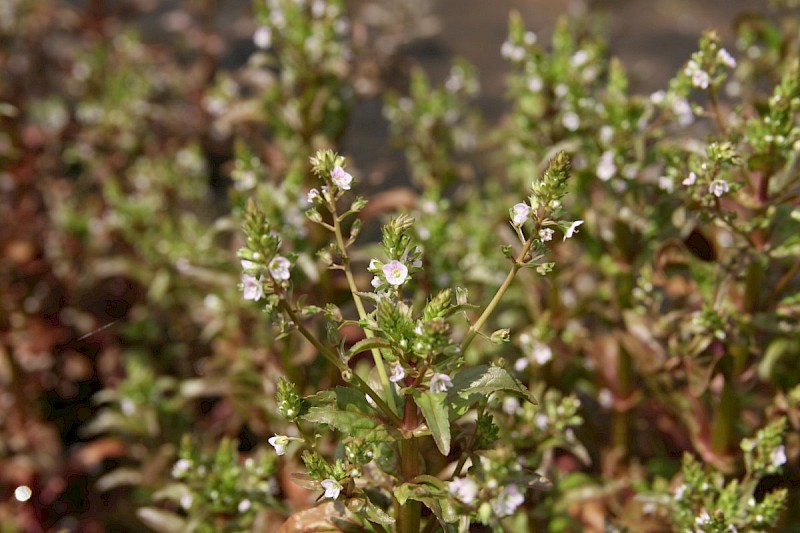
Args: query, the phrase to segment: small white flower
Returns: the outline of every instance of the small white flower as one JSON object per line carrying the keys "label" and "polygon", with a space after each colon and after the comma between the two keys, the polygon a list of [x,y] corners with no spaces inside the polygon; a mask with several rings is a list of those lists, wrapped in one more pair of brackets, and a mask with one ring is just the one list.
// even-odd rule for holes
{"label": "small white flower", "polygon": [[585,222],[583,220],[579,220],[574,222],[570,225],[570,227],[565,232],[563,240],[565,240],[571,238],[574,234],[578,233],[577,228]]}
{"label": "small white flower", "polygon": [[451,378],[445,374],[437,373],[432,376],[430,386],[430,391],[436,393],[441,392],[445,392],[449,389],[453,387],[453,384]]}
{"label": "small white flower", "polygon": [[251,508],[251,504],[250,500],[246,499],[243,499],[239,504],[237,508],[240,513],[245,513]]}
{"label": "small white flower", "polygon": [[511,484],[501,488],[496,498],[491,503],[492,508],[498,517],[503,517],[512,515],[516,510],[524,501],[524,497],[516,485]]}
{"label": "small white flower", "polygon": [[185,510],[189,510],[191,508],[193,501],[193,496],[190,494],[186,494],[180,497],[180,503],[181,507]]}
{"label": "small white flower", "polygon": [[478,493],[479,488],[476,482],[468,478],[463,478],[457,477],[450,482],[448,488],[449,492],[457,499],[463,503],[469,505],[474,501]]}
{"label": "small white flower", "polygon": [[254,43],[258,48],[262,49],[266,49],[271,46],[272,38],[272,33],[270,28],[262,26],[257,29],[254,34],[253,39]]}
{"label": "small white flower", "polygon": [[540,365],[544,365],[552,359],[552,351],[550,347],[546,344],[542,343],[538,341],[534,341],[532,347],[532,355],[535,361]]}
{"label": "small white flower", "polygon": [[542,90],[543,86],[543,80],[538,76],[534,76],[529,79],[527,85],[528,89],[532,92],[537,93]]}
{"label": "small white flower", "polygon": [[174,465],[172,469],[172,476],[177,478],[181,476],[187,472],[191,468],[192,464],[190,460],[184,458],[177,461]]}
{"label": "small white flower", "polygon": [[546,414],[540,412],[535,415],[534,420],[535,425],[540,431],[544,431],[548,426],[549,420]]}
{"label": "small white flower", "polygon": [[405,282],[408,276],[408,268],[400,262],[396,260],[392,260],[391,262],[383,266],[382,270],[388,284],[395,286],[400,286]]}
{"label": "small white flower", "polygon": [[246,300],[259,301],[264,295],[264,290],[260,281],[253,276],[244,273],[241,278],[243,286],[243,296]]}
{"label": "small white flower", "polygon": [[269,271],[273,278],[277,280],[288,280],[290,277],[290,268],[291,264],[289,260],[282,256],[275,256],[269,264]]}
{"label": "small white flower", "polygon": [[614,133],[612,127],[608,125],[603,125],[598,132],[598,136],[601,142],[608,144],[613,140]]}
{"label": "small white flower", "polygon": [[680,484],[682,485],[678,486],[675,492],[675,500],[682,500],[687,490],[687,485],[683,484]]}
{"label": "small white flower", "polygon": [[692,73],[692,84],[696,87],[703,89],[708,88],[710,81],[710,76],[706,71],[702,70],[697,70]]}
{"label": "small white flower", "polygon": [[351,188],[352,176],[348,173],[343,170],[343,168],[337,165],[331,173],[331,178],[335,185],[339,188],[343,190],[348,190]]}
{"label": "small white flower", "polygon": [[729,192],[729,187],[728,183],[724,180],[720,179],[715,179],[709,186],[709,193],[719,197],[723,196],[725,193]]}
{"label": "small white flower", "polygon": [[525,43],[529,45],[534,45],[537,41],[537,35],[532,31],[526,31],[523,38]]}
{"label": "small white flower", "polygon": [[311,13],[314,18],[321,18],[324,16],[326,9],[326,2],[319,0],[315,0],[311,6]]}
{"label": "small white flower", "polygon": [[314,201],[320,198],[320,193],[318,189],[314,188],[312,188],[307,194],[307,201],[310,203],[314,203]]}
{"label": "small white flower", "polygon": [[553,237],[554,233],[554,230],[550,228],[544,228],[539,231],[539,236],[541,241],[544,242],[551,241]]}
{"label": "small white flower", "polygon": [[275,448],[276,454],[280,456],[285,455],[286,451],[289,441],[289,437],[281,435],[276,435],[268,439],[269,444]]}
{"label": "small white flower", "polygon": [[519,399],[514,396],[506,396],[503,400],[502,405],[502,409],[506,414],[510,415],[514,415],[519,411],[520,407],[520,403]]}
{"label": "small white flower", "polygon": [[597,176],[603,181],[607,181],[614,176],[617,171],[617,168],[614,162],[614,154],[610,151],[605,151],[601,156],[596,169]]}
{"label": "small white flower", "polygon": [[695,172],[690,172],[688,176],[681,183],[685,186],[691,186],[695,184],[697,179],[697,174],[696,176]]}
{"label": "small white flower", "polygon": [[370,261],[368,268],[369,271],[373,271],[379,268],[379,264],[378,260],[373,258]]}
{"label": "small white flower", "polygon": [[373,288],[377,288],[381,285],[382,281],[381,280],[378,276],[374,276],[371,281],[371,285]]}
{"label": "small white flower", "polygon": [[580,117],[575,113],[571,111],[564,113],[562,120],[562,126],[569,131],[576,131],[580,126]]}
{"label": "small white flower", "polygon": [[389,379],[392,383],[397,383],[405,378],[405,371],[402,365],[398,361],[392,368],[392,373]]}
{"label": "small white flower", "polygon": [[658,185],[659,189],[663,190],[668,193],[673,192],[674,187],[673,182],[671,178],[667,176],[662,176],[658,178]]}
{"label": "small white flower", "polygon": [[677,116],[679,125],[683,126],[687,126],[694,121],[694,115],[692,111],[691,106],[686,99],[681,98],[675,100],[672,106],[672,110]]}
{"label": "small white flower", "polygon": [[781,445],[774,449],[770,456],[771,464],[772,462],[773,467],[777,468],[787,463],[787,458],[784,445]]}
{"label": "small white flower", "polygon": [[250,269],[255,268],[256,264],[251,261],[242,259],[241,261],[241,265],[243,269]]}
{"label": "small white flower", "polygon": [[333,499],[337,499],[343,487],[340,483],[335,480],[331,478],[329,478],[322,481],[321,485],[325,490],[324,497]]}
{"label": "small white flower", "polygon": [[524,357],[517,359],[515,362],[514,367],[516,371],[521,372],[525,370],[529,365],[529,360],[525,357]]}
{"label": "small white flower", "polygon": [[650,100],[653,104],[658,105],[664,102],[666,98],[666,92],[662,90],[658,90],[650,95]]}
{"label": "small white flower", "polygon": [[721,48],[717,54],[717,59],[723,64],[731,68],[735,68],[737,64],[735,59],[732,56],[725,48]]}
{"label": "small white flower", "polygon": [[710,523],[711,519],[711,518],[707,511],[703,511],[700,515],[696,517],[695,521],[696,525],[700,525],[701,526]]}
{"label": "small white flower", "polygon": [[571,64],[575,67],[579,67],[583,65],[588,61],[589,57],[589,53],[585,50],[578,50],[571,58]]}
{"label": "small white flower", "polygon": [[513,206],[511,210],[511,214],[512,224],[518,227],[524,224],[524,223],[528,218],[531,210],[530,206],[525,203],[518,203]]}
{"label": "small white flower", "polygon": [[501,47],[501,56],[513,62],[518,62],[523,60],[525,56],[525,52],[524,48],[515,45],[509,41],[505,41]]}

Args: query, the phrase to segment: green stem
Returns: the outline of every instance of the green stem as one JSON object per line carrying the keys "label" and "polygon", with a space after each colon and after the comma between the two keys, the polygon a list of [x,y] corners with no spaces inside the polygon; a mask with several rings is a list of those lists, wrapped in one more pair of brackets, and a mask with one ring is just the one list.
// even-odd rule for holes
{"label": "green stem", "polygon": [[[360,297],[358,295],[358,290],[350,266],[350,259],[347,253],[339,219],[334,204],[332,207],[332,211],[334,226],[334,232],[338,246],[342,255],[343,269],[360,319],[364,322],[367,318],[367,314]],[[380,382],[385,394],[387,403],[391,408],[393,413],[396,413],[397,409],[393,390],[388,378],[381,354],[378,349],[372,349],[371,351]],[[364,332],[367,338],[372,338],[374,335],[370,329],[364,327]]]}
{"label": "green stem", "polygon": [[737,394],[732,380],[728,379],[725,383],[719,402],[712,430],[711,441],[711,449],[718,455],[723,455],[729,452],[735,435],[735,425],[739,415],[739,403]]}
{"label": "green stem", "polygon": [[[633,366],[631,356],[624,348],[620,348],[617,365],[617,393],[623,398],[628,399],[630,395],[631,391],[633,372]],[[618,411],[614,414],[612,434],[615,448],[627,452],[629,446],[630,424],[631,420],[629,408],[622,411]]]}
{"label": "green stem", "polygon": [[713,118],[714,122],[722,137],[725,138],[728,136],[727,129],[724,123],[720,107],[718,102],[716,89],[712,88],[709,92]]}
{"label": "green stem", "polygon": [[[341,361],[331,349],[323,345],[304,325],[289,304],[282,298],[278,306],[286,313],[301,333],[318,351],[327,360],[341,371],[345,370],[350,371],[349,367]],[[364,393],[369,396],[391,421],[398,427],[402,425],[402,421],[397,415],[395,411],[359,376],[354,372],[352,372],[352,379],[357,387]]]}
{"label": "green stem", "polygon": [[475,323],[470,327],[461,347],[462,353],[467,349],[479,332],[482,327],[494,311],[513,281],[518,271],[521,269],[533,243],[533,237],[530,237],[525,243],[522,250],[513,263],[511,268],[502,284],[488,305]]}
{"label": "green stem", "polygon": [[[420,474],[418,438],[412,437],[398,441],[401,474],[404,482],[410,482]],[[419,533],[421,517],[421,502],[409,499],[400,509],[397,528],[398,533]],[[409,395],[405,397],[403,428],[407,431],[413,431],[419,424],[417,409],[413,398]]]}

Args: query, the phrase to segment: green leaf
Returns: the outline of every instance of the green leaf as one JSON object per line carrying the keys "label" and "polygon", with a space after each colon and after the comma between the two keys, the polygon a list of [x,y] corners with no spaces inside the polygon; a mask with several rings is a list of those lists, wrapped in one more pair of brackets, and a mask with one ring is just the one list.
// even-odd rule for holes
{"label": "green leaf", "polygon": [[325,424],[350,436],[363,438],[367,442],[371,443],[378,442],[385,442],[399,439],[401,435],[397,430],[385,424],[375,416],[357,411],[343,411],[328,407],[313,407],[302,418],[310,423]]}
{"label": "green leaf", "polygon": [[142,484],[142,475],[140,471],[136,469],[127,467],[120,467],[108,472],[98,479],[95,485],[96,489],[103,493],[119,487],[128,486],[137,486]]}
{"label": "green leaf", "polygon": [[438,489],[443,490],[447,489],[446,483],[440,479],[434,476],[424,474],[417,476],[412,480],[416,483],[423,484],[428,484]]}
{"label": "green leaf", "polygon": [[301,487],[310,490],[320,490],[320,482],[310,477],[307,473],[296,472],[290,474],[292,482]]}
{"label": "green leaf", "polygon": [[346,354],[347,360],[362,352],[374,349],[391,348],[392,344],[389,340],[378,337],[364,339],[356,343],[350,348]]}
{"label": "green leaf", "polygon": [[409,483],[405,483],[394,490],[394,495],[402,507],[408,499],[420,501],[433,512],[445,532],[457,531],[452,524],[457,521],[458,516],[449,500],[449,497],[446,491],[427,485],[420,485]]}
{"label": "green leaf", "polygon": [[350,387],[337,386],[333,390],[335,397],[335,404],[338,409],[343,411],[358,412],[366,414],[371,414],[375,412],[371,405],[367,402],[366,397],[362,392],[357,389]]}
{"label": "green leaf", "polygon": [[415,402],[420,409],[432,434],[434,440],[440,452],[446,457],[450,452],[451,440],[449,412],[446,402],[447,393],[443,392],[436,393],[428,392],[425,392],[415,395]]}
{"label": "green leaf", "polygon": [[466,398],[476,395],[486,397],[492,393],[502,391],[517,395],[532,403],[537,404],[536,400],[526,387],[503,368],[493,366],[481,365],[460,371],[453,379],[453,386],[448,393],[451,399],[457,395]]}
{"label": "green leaf", "polygon": [[187,524],[181,517],[174,513],[157,508],[151,507],[143,507],[136,511],[137,517],[149,528],[158,533],[184,533],[187,529]]}
{"label": "green leaf", "polygon": [[395,523],[395,519],[389,515],[379,507],[367,499],[364,511],[368,519],[372,522],[387,526],[391,525]]}
{"label": "green leaf", "polygon": [[188,486],[183,483],[172,483],[160,489],[153,494],[152,498],[156,501],[169,501],[178,504],[186,497],[191,497],[191,492]]}

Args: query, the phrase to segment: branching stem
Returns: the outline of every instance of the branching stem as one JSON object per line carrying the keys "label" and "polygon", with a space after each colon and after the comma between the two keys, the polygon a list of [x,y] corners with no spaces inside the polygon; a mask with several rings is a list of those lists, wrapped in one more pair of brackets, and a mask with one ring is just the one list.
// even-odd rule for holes
{"label": "branching stem", "polygon": [[[300,332],[318,351],[327,360],[341,371],[346,370],[350,370],[348,366],[342,362],[332,350],[321,343],[305,326],[290,305],[284,299],[280,299],[279,308],[284,311]],[[402,427],[402,421],[392,408],[359,376],[353,372],[353,380],[357,388],[370,397],[389,419],[398,427]]]}
{"label": "branching stem", "polygon": [[529,253],[534,240],[533,235],[525,242],[521,251],[514,261],[504,281],[490,302],[475,323],[470,327],[461,347],[462,353],[467,349],[479,332],[482,327],[494,311],[513,281],[518,271],[522,268]]}
{"label": "branching stem", "polygon": [[[341,254],[343,264],[343,268],[360,320],[365,321],[368,317],[360,297],[358,295],[358,290],[350,266],[350,259],[346,247],[341,228],[340,218],[336,213],[335,205],[332,201],[332,213],[333,217],[335,238]],[[391,408],[393,414],[396,414],[397,408],[395,401],[394,392],[389,381],[380,351],[377,349],[372,349],[371,351],[378,375],[386,397],[386,401]],[[372,338],[374,335],[370,329],[364,327],[364,332],[367,338]]]}

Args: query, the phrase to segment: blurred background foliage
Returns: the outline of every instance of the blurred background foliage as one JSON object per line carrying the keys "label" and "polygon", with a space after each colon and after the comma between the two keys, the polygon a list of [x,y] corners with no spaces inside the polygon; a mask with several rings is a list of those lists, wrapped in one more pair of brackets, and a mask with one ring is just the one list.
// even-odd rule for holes
{"label": "blurred background foliage", "polygon": [[[278,338],[267,317],[238,292],[240,224],[247,198],[256,199],[297,257],[299,276],[308,281],[308,302],[346,302],[348,291],[341,277],[318,267],[324,236],[304,219],[309,155],[332,146],[349,155],[372,199],[361,215],[365,241],[374,241],[384,216],[399,210],[414,214],[426,261],[420,284],[431,291],[452,286],[467,287],[473,301],[486,303],[502,280],[505,264],[498,245],[515,242],[507,211],[559,148],[574,155],[574,174],[567,209],[585,222],[578,239],[553,245],[555,268],[546,278],[526,271],[492,322],[513,332],[508,344],[478,343],[466,356],[472,361],[506,362],[542,401],[539,407],[494,403],[494,415],[512,457],[541,466],[555,486],[534,496],[508,528],[556,531],[667,531],[691,522],[708,500],[685,505],[672,517],[667,497],[702,471],[684,452],[723,480],[759,474],[744,496],[762,500],[771,489],[784,487],[797,502],[800,446],[800,208],[798,202],[800,16],[793,2],[737,2],[740,13],[717,1],[723,19],[704,14],[724,38],[692,30],[643,59],[620,45],[643,31],[620,31],[620,12],[636,14],[643,3],[575,2],[524,5],[508,22],[505,2],[490,19],[464,8],[448,26],[448,4],[422,0],[215,2],[5,0],[0,7],[0,474],[0,531],[275,531],[288,516],[313,504],[314,495],[289,481],[298,464],[279,466],[266,438],[287,429],[275,402],[277,376],[287,376],[308,395],[338,383],[339,374],[318,360],[313,348],[296,337]],[[782,472],[752,469],[738,443],[785,416],[787,468]],[[494,28],[500,37],[495,45],[452,45],[457,52],[481,46],[477,69],[463,59],[450,63],[448,42],[477,43]],[[683,67],[697,49],[711,75],[710,90],[698,91]],[[687,22],[691,7],[657,1],[662,19]],[[777,531],[800,531],[797,505],[775,516]],[[721,41],[738,59],[733,71],[714,55]],[[369,245],[359,257],[362,287],[369,287]],[[714,197],[704,191],[723,178],[733,194]],[[14,490],[23,486],[32,490],[32,499],[19,503]],[[699,179],[696,191],[682,185],[691,172]],[[357,342],[359,331],[342,331],[348,342]],[[326,435],[327,449],[334,454],[336,435]],[[653,75],[653,63],[669,72]]]}

